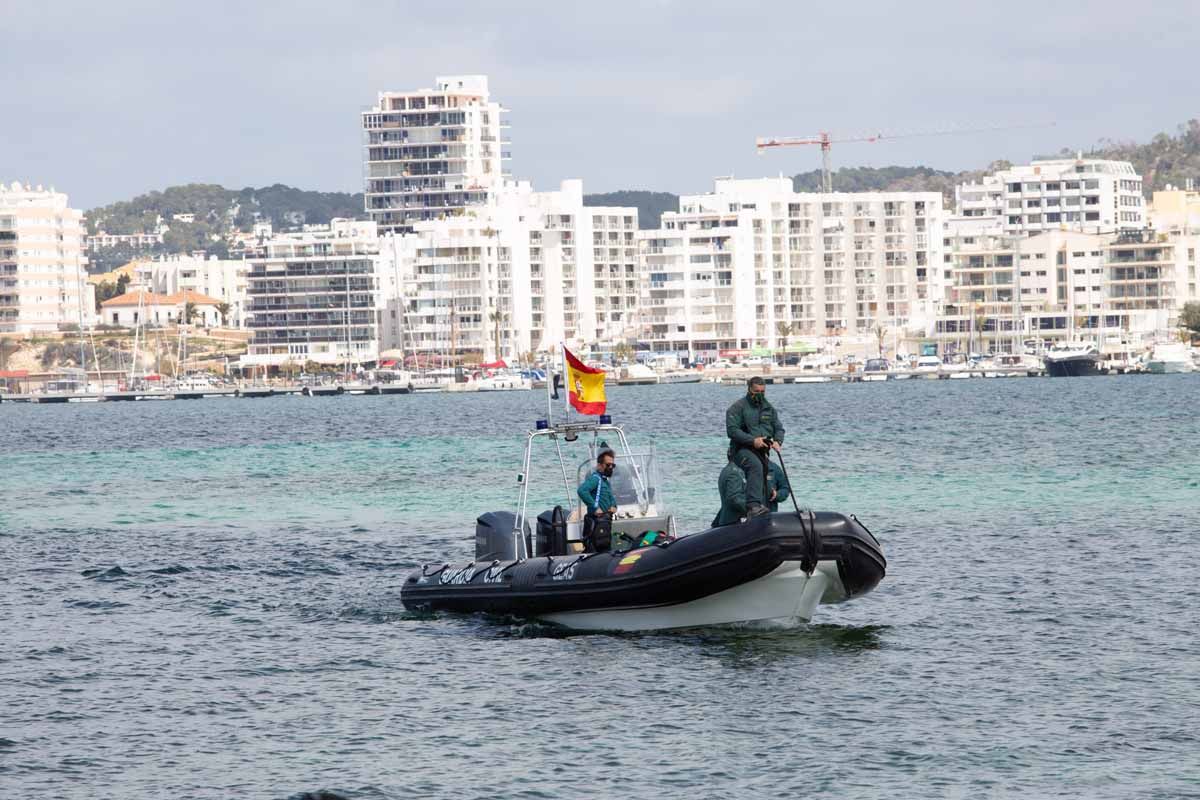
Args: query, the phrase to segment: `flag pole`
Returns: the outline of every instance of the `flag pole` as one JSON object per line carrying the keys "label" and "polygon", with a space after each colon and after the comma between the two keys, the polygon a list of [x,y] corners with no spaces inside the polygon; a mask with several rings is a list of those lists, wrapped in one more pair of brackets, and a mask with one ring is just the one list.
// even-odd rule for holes
{"label": "flag pole", "polygon": [[569,381],[570,377],[568,372],[565,342],[560,342],[560,347],[563,367],[564,393],[564,421],[570,422],[570,402],[569,398],[571,387]]}
{"label": "flag pole", "polygon": [[547,361],[546,390],[547,398],[547,424],[553,428],[552,409],[553,385],[554,381],[553,362],[552,358]]}

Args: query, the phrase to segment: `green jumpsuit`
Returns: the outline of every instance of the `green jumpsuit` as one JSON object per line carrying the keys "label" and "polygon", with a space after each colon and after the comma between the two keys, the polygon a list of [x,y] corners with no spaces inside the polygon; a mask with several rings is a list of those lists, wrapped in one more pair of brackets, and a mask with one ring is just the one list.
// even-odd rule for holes
{"label": "green jumpsuit", "polygon": [[761,437],[770,438],[782,445],[786,431],[774,408],[763,395],[760,406],[752,403],[748,394],[733,403],[726,412],[726,422],[727,434],[730,440],[729,457],[744,471],[746,478],[746,500],[748,508],[766,505],[767,450],[756,451],[753,447],[754,438]]}
{"label": "green jumpsuit", "polygon": [[746,496],[745,491],[746,483],[745,474],[739,466],[730,460],[719,475],[719,490],[721,501],[721,507],[717,515],[709,527],[717,527],[736,523],[746,515]]}

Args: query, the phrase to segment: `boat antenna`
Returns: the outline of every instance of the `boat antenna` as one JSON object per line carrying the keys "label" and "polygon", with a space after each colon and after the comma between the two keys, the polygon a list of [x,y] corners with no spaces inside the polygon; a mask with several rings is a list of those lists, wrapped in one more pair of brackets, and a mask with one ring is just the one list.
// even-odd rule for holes
{"label": "boat antenna", "polygon": [[552,401],[556,395],[554,391],[554,374],[553,355],[547,361],[546,393],[547,395],[547,424],[553,428]]}

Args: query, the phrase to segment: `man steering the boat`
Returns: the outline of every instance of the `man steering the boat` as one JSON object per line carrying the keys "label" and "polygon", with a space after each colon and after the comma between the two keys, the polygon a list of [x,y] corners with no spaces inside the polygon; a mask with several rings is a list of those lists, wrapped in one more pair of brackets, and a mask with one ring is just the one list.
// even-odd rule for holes
{"label": "man steering the boat", "polygon": [[593,552],[601,552],[609,550],[611,546],[611,535],[612,519],[617,509],[611,487],[610,480],[615,470],[615,456],[612,450],[601,450],[597,458],[596,468],[578,487],[577,494],[586,512],[583,530],[583,540],[587,549]]}
{"label": "man steering the boat", "polygon": [[769,453],[771,449],[780,451],[785,433],[784,427],[775,409],[766,398],[765,389],[766,385],[763,377],[755,376],[748,381],[746,395],[732,404],[726,412],[726,428],[730,442],[728,456],[746,475],[746,518],[769,513],[767,490],[769,475]]}

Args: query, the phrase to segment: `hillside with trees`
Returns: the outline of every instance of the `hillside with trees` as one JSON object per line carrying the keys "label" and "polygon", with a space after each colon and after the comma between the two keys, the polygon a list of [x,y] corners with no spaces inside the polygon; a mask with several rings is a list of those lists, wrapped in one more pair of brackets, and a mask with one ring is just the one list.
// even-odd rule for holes
{"label": "hillside with trees", "polygon": [[608,193],[588,194],[584,196],[584,206],[616,206],[637,207],[639,228],[644,229],[658,228],[663,211],[678,211],[678,195],[672,193],[641,190],[624,190]]}
{"label": "hillside with trees", "polygon": [[[1120,142],[1104,139],[1091,149],[1082,152],[1085,157],[1130,161],[1143,179],[1144,194],[1149,198],[1154,190],[1163,190],[1168,184],[1180,188],[1185,188],[1189,178],[1200,188],[1200,120],[1192,119],[1186,123],[1179,125],[1174,136],[1164,132],[1156,135],[1147,143]],[[1057,157],[1073,157],[1076,151],[1064,148]]]}
{"label": "hillside with trees", "polygon": [[[185,253],[200,249],[222,258],[228,254],[227,235],[236,231],[249,232],[256,222],[270,222],[277,230],[294,228],[304,224],[326,224],[333,218],[364,218],[363,194],[309,191],[280,184],[259,188],[227,189],[217,184],[188,184],[151,192],[129,199],[86,211],[87,231],[92,234],[102,231],[112,234],[153,233],[160,219],[168,228],[160,245],[142,251],[126,245],[103,249],[89,256],[89,271],[105,272],[140,255]],[[179,214],[195,215],[190,223],[173,218]]]}
{"label": "hillside with trees", "polygon": [[239,190],[231,190],[215,184],[188,184],[146,193],[132,199],[89,210],[86,215],[90,234],[102,230],[114,234],[152,232],[159,217],[174,229],[173,214],[194,214],[196,224],[249,232],[256,221],[270,222],[277,227],[292,227],[304,224],[326,224],[334,217],[361,218],[365,216],[362,193],[307,191],[279,184],[256,189],[249,187]]}

